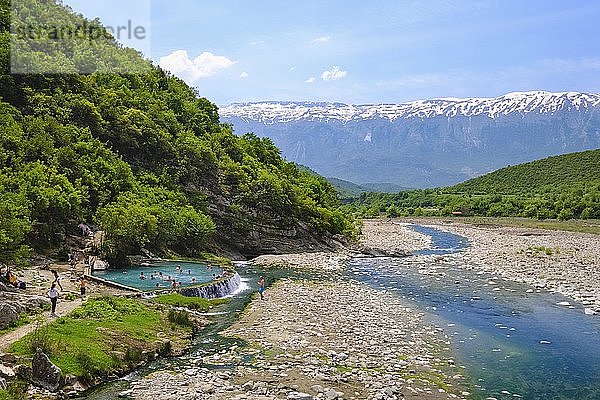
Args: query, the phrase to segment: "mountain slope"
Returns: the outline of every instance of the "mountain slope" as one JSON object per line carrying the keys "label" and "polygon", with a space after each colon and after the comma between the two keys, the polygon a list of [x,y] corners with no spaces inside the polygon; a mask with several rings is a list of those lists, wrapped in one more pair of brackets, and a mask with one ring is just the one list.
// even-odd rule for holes
{"label": "mountain slope", "polygon": [[600,149],[557,156],[518,165],[507,167],[451,187],[444,189],[445,192],[477,194],[493,193],[504,194],[515,194],[537,193],[547,191],[555,191],[562,186],[595,181],[600,180]]}
{"label": "mountain slope", "polygon": [[271,138],[287,159],[308,166],[324,176],[334,177],[360,184],[368,182],[390,182],[406,187],[437,187],[451,185],[503,167],[559,154],[600,148],[600,94],[570,93],[526,92],[508,94],[499,98],[463,99],[433,99],[400,104],[364,105],[351,105],[336,103],[274,102],[234,104],[219,111],[222,120],[232,124],[238,133],[253,132],[259,136]]}
{"label": "mountain slope", "polygon": [[[83,74],[10,74],[11,37],[8,20],[9,0],[0,0],[0,132],[0,263],[26,259],[30,247],[42,250],[54,249],[56,257],[67,257],[65,237],[78,233],[77,225],[83,221],[100,226],[107,233],[103,251],[116,260],[146,247],[154,251],[174,251],[184,255],[196,255],[205,250],[220,251],[239,257],[261,253],[326,248],[332,235],[345,232],[353,226],[336,208],[338,204],[335,191],[324,179],[307,173],[281,158],[279,150],[269,140],[250,135],[236,137],[228,126],[220,123],[216,106],[179,80],[151,64],[129,49],[124,49],[109,36],[87,53],[79,55],[78,43],[39,43],[51,47],[50,53],[32,52],[30,62],[47,66],[73,53],[71,68],[78,69],[77,62],[89,60],[104,65],[104,61],[125,65],[146,64],[143,73],[118,74],[102,72]],[[18,4],[26,13],[28,23],[82,25],[91,23],[55,1],[29,0]]]}
{"label": "mountain slope", "polygon": [[446,188],[406,191],[395,194],[377,193],[363,193],[356,197],[353,203],[347,206],[348,210],[360,215],[376,216],[386,212],[389,216],[408,215],[416,215],[448,216],[455,214],[499,217],[504,216],[517,216],[544,219],[596,219],[600,218],[600,149],[552,157],[524,164],[508,167],[457,185]]}

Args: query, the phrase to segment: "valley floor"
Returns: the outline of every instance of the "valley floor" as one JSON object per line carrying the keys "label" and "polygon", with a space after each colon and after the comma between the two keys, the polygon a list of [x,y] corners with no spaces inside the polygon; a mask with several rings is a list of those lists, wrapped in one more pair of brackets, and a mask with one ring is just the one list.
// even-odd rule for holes
{"label": "valley floor", "polygon": [[[454,364],[448,342],[441,329],[426,322],[416,306],[394,295],[373,289],[362,284],[341,279],[341,270],[348,259],[356,255],[356,250],[338,253],[309,253],[260,257],[253,262],[265,266],[284,265],[292,268],[322,270],[331,280],[300,280],[284,279],[267,288],[264,301],[255,295],[238,322],[223,332],[225,336],[242,339],[251,345],[241,347],[234,344],[219,353],[195,360],[194,366],[182,372],[158,371],[134,382],[127,394],[136,399],[154,398],[169,399],[382,399],[414,398],[427,400],[469,398],[468,383],[459,366]],[[511,280],[527,283],[538,289],[560,292],[583,303],[587,314],[600,313],[600,248],[597,235],[517,227],[472,225],[454,221],[422,219],[407,221],[366,220],[358,249],[365,246],[390,252],[420,250],[432,245],[429,238],[410,229],[408,225],[413,222],[465,236],[470,240],[470,247],[459,253],[441,256],[414,256],[416,266],[428,259],[455,262],[468,268],[500,275]],[[204,364],[234,366],[220,369],[204,368]],[[44,275],[37,278],[44,284],[51,278]],[[31,291],[40,295],[43,284]],[[75,279],[66,279],[68,285],[75,285]]]}
{"label": "valley floor", "polygon": [[[282,280],[267,290],[264,301],[255,297],[239,321],[222,334],[240,338],[252,344],[248,349],[235,346],[198,363],[197,367],[182,373],[157,372],[135,383],[131,393],[137,400],[158,394],[165,399],[225,399],[397,399],[402,398],[429,399],[467,398],[467,382],[454,362],[441,330],[424,322],[422,314],[412,305],[395,296],[372,289],[362,284],[343,282],[334,278],[352,252],[334,255],[323,253],[260,257],[255,262],[261,265],[283,265],[294,268],[321,268],[333,277],[331,282]],[[461,235],[470,239],[471,246],[463,252],[445,256],[416,256],[422,258],[455,260],[468,267],[501,275],[512,280],[528,283],[538,288],[560,292],[583,302],[590,313],[600,310],[600,249],[596,235],[512,227],[478,226],[434,220],[413,221]],[[392,251],[401,250],[415,251],[431,245],[428,238],[409,229],[405,221],[365,220],[361,245]],[[202,368],[202,362],[213,364],[238,364],[234,369],[220,370]],[[236,362],[250,356],[256,360],[250,365]]]}

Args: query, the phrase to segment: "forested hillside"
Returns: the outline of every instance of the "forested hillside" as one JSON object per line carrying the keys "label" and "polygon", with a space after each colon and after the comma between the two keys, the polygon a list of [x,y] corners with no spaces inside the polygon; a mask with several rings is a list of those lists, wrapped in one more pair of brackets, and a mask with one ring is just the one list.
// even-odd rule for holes
{"label": "forested hillside", "polygon": [[[32,250],[63,249],[56,254],[66,255],[65,237],[76,232],[80,222],[96,224],[106,232],[104,250],[110,258],[116,259],[145,247],[154,251],[172,250],[185,255],[194,255],[205,250],[252,254],[265,250],[276,251],[281,237],[288,237],[292,245],[315,244],[319,237],[351,232],[354,226],[337,208],[338,204],[334,189],[323,179],[305,172],[281,158],[279,150],[268,140],[249,135],[237,138],[228,125],[220,123],[216,106],[180,80],[145,61],[135,52],[122,48],[110,37],[90,55],[69,58],[73,69],[79,68],[78,62],[146,63],[146,73],[120,74],[110,73],[35,75],[10,74],[9,0],[0,1],[0,262],[24,261]],[[40,19],[36,22],[83,24],[83,17],[52,1],[26,1],[28,12]],[[39,58],[34,54],[32,62],[55,63],[56,59],[40,52]],[[52,55],[77,52],[76,48],[54,46]]]}
{"label": "forested hillside", "polygon": [[455,214],[485,216],[518,216],[542,219],[600,219],[600,149],[553,157],[502,169],[472,180],[451,187],[436,189],[405,191],[395,194],[373,193],[360,194],[347,208],[356,214],[367,216],[375,216],[384,213],[390,216],[411,215],[420,216],[424,215],[443,216]]}
{"label": "forested hillside", "polygon": [[600,179],[600,149],[551,157],[533,162],[507,167],[485,175],[445,189],[446,192],[477,194],[495,193],[500,194],[525,194],[535,192],[552,192],[565,185],[571,185],[578,182],[584,183]]}

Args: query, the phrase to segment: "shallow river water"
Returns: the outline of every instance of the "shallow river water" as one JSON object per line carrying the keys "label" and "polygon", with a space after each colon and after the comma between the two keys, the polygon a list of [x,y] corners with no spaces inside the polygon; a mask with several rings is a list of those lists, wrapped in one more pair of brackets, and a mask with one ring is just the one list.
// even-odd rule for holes
{"label": "shallow river water", "polygon": [[[456,364],[465,365],[467,374],[473,378],[475,398],[576,399],[600,399],[600,318],[583,315],[583,306],[560,295],[534,290],[529,286],[507,281],[494,276],[465,269],[458,260],[450,260],[429,261],[419,266],[415,259],[357,259],[349,264],[347,274],[373,287],[393,293],[409,300],[426,313],[428,318],[444,329],[457,356]],[[434,248],[425,254],[449,254],[465,246],[464,238],[427,228],[416,227],[419,232],[431,235]]]}
{"label": "shallow river water", "polygon": [[[582,306],[560,295],[536,290],[529,286],[506,281],[498,277],[470,270],[455,257],[439,257],[457,252],[469,245],[465,238],[427,227],[413,226],[416,231],[433,237],[431,248],[405,259],[355,259],[349,262],[343,277],[404,298],[425,314],[427,319],[443,329],[456,356],[455,363],[465,367],[465,373],[472,378],[472,399],[600,399],[600,318],[584,315]],[[184,370],[195,358],[218,352],[232,344],[231,340],[220,337],[217,333],[235,321],[256,288],[257,277],[263,273],[272,281],[280,277],[291,276],[317,278],[307,273],[271,269],[267,272],[240,264],[238,270],[246,289],[235,295],[230,303],[215,310],[217,314],[210,317],[213,322],[200,334],[194,352],[182,358],[161,360],[128,377],[133,379],[158,369]],[[87,395],[87,399],[99,400],[114,399],[119,391],[127,387],[127,380],[110,384]],[[329,279],[321,274],[320,279]],[[418,255],[431,255],[424,258]]]}

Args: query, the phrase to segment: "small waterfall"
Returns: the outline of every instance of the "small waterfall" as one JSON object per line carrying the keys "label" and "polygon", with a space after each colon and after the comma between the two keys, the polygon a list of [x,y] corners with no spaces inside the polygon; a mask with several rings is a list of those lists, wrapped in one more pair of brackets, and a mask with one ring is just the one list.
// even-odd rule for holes
{"label": "small waterfall", "polygon": [[199,287],[194,287],[179,289],[179,293],[188,297],[200,297],[208,299],[212,299],[224,297],[234,292],[239,288],[241,281],[240,275],[236,272],[229,277],[222,280]]}

